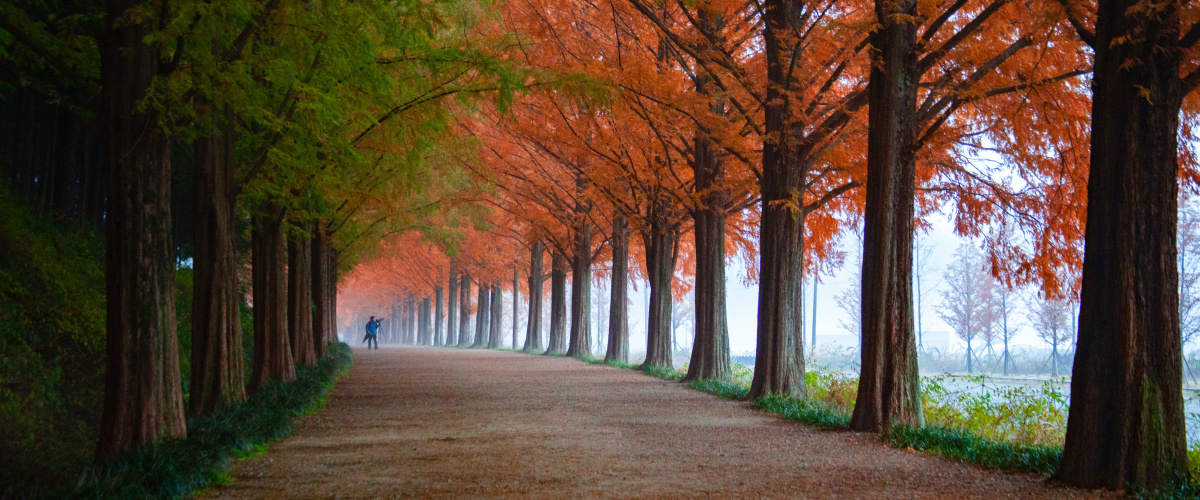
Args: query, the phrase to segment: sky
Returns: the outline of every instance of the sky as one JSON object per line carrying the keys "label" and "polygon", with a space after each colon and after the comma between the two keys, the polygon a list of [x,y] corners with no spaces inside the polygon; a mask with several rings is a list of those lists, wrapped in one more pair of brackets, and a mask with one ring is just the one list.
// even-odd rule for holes
{"label": "sky", "polygon": [[[954,336],[952,328],[939,316],[938,311],[945,286],[941,277],[959,245],[966,244],[979,246],[981,241],[962,238],[955,234],[950,217],[945,214],[936,214],[929,218],[931,230],[919,236],[921,242],[931,246],[930,263],[932,278],[938,285],[922,299],[922,331],[927,332],[944,332],[953,346],[962,347],[966,344]],[[734,258],[727,267],[727,309],[731,351],[734,355],[751,354],[755,351],[758,289],[756,284],[744,284],[744,264]],[[849,267],[857,264],[853,256],[861,248],[850,248],[862,244],[851,236],[843,239],[842,245],[847,254],[846,263],[831,276],[823,276],[817,288],[816,324],[819,344],[824,341],[850,342],[854,339],[839,326],[847,317],[836,299],[850,284],[855,275]],[[631,352],[644,352],[647,295],[648,291],[644,280],[629,289]],[[1044,347],[1044,343],[1029,327],[1022,314],[1018,313],[1017,333],[1010,347],[1029,346]],[[804,291],[804,330],[806,343],[812,336],[812,281],[806,281]],[[1035,292],[1032,287],[1019,291],[1028,296]],[[594,289],[593,293],[599,293],[607,297],[608,291]],[[826,336],[842,336],[837,339],[822,339]],[[929,337],[930,341],[938,334],[934,333]]]}

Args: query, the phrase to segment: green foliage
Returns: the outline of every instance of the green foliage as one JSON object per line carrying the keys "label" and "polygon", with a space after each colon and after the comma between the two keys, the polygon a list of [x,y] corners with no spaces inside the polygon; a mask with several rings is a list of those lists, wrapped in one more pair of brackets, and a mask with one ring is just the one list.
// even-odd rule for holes
{"label": "green foliage", "polygon": [[[1062,445],[1065,439],[1066,423],[1069,401],[1053,382],[1044,382],[1037,386],[1002,384],[992,384],[991,379],[983,375],[963,378],[944,376],[922,378],[922,404],[927,424],[940,427],[962,429],[984,438],[1024,445]],[[970,389],[953,390],[947,386],[947,381],[958,380],[971,385]]]}
{"label": "green foliage", "polygon": [[896,425],[883,438],[896,447],[909,448],[931,452],[942,456],[1001,470],[1046,474],[1051,474],[1057,469],[1062,457],[1062,446],[1026,445],[986,438],[967,430],[937,426],[928,426],[916,427],[905,425]]}
{"label": "green foliage", "polygon": [[682,380],[686,374],[685,372],[665,367],[650,366],[650,367],[639,368],[647,374],[659,378],[677,382]]}
{"label": "green foliage", "polygon": [[688,383],[688,386],[693,389],[712,394],[725,399],[741,400],[746,398],[749,392],[749,386],[735,381],[705,380],[693,380]]}
{"label": "green foliage", "polygon": [[819,401],[779,395],[772,395],[756,399],[754,403],[756,407],[778,415],[786,419],[823,428],[844,428],[848,427],[850,419],[849,415],[841,412],[836,408]]}
{"label": "green foliage", "polygon": [[805,372],[805,379],[808,396],[811,400],[820,401],[836,409],[841,413],[848,415],[852,413],[857,394],[859,380],[856,373],[814,365]]}
{"label": "green foliage", "polygon": [[230,479],[227,473],[231,459],[261,454],[264,444],[284,438],[291,434],[293,417],[307,414],[320,408],[337,375],[344,372],[351,362],[350,348],[343,343],[333,344],[330,353],[313,366],[298,368],[296,380],[267,386],[241,404],[189,422],[187,438],[171,440],[130,452],[115,459],[106,466],[88,471],[80,486],[69,492],[70,496],[92,498],[175,498],[187,496],[204,487],[228,483]]}
{"label": "green foliage", "polygon": [[56,227],[51,220],[33,217],[14,197],[6,186],[0,186],[0,275],[0,486],[0,498],[12,493],[71,480],[73,474],[91,462],[98,433],[96,423],[103,394],[105,310],[102,243],[94,234]]}

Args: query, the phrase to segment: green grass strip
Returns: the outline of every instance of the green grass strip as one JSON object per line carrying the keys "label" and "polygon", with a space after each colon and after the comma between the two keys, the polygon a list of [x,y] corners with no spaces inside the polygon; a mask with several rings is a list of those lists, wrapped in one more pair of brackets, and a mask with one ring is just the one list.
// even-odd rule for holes
{"label": "green grass strip", "polygon": [[780,416],[788,420],[823,428],[843,429],[849,427],[850,417],[823,403],[816,401],[781,395],[771,395],[758,398],[754,402],[755,406],[761,409]]}
{"label": "green grass strip", "polygon": [[922,450],[946,457],[995,469],[1028,473],[1051,474],[1057,470],[1062,458],[1062,447],[1054,446],[1037,446],[1023,445],[983,438],[973,434],[966,430],[931,426],[916,427],[908,425],[896,425],[883,437],[884,441],[898,447]]}
{"label": "green grass strip", "polygon": [[201,489],[231,482],[228,472],[233,459],[260,455],[265,452],[264,444],[291,436],[293,418],[315,412],[324,406],[325,398],[336,377],[347,370],[352,361],[349,347],[339,342],[316,365],[297,369],[297,379],[291,382],[271,384],[242,403],[189,422],[187,438],[167,441],[135,450],[120,456],[105,466],[88,472],[77,488],[53,496],[83,498],[176,498],[188,496]]}

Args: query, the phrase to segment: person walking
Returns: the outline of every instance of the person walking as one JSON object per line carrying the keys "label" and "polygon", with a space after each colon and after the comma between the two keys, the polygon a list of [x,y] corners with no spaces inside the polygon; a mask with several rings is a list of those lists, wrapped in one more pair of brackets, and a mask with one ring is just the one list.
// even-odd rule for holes
{"label": "person walking", "polygon": [[377,319],[372,315],[366,325],[366,334],[363,340],[367,345],[368,350],[372,349],[372,344],[374,344],[374,349],[378,350],[378,343],[377,336],[380,322],[381,322],[383,318]]}

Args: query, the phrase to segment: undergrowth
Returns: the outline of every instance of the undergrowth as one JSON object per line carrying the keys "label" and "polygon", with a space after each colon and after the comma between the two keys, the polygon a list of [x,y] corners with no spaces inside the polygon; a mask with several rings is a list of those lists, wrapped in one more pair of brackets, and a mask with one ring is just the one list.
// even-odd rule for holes
{"label": "undergrowth", "polygon": [[270,385],[241,404],[221,410],[212,415],[189,422],[187,438],[170,440],[130,452],[118,457],[105,466],[87,471],[76,488],[53,495],[81,498],[176,498],[190,495],[199,489],[228,483],[230,479],[227,472],[232,459],[257,456],[265,451],[264,444],[290,436],[292,429],[292,418],[317,411],[324,406],[326,395],[336,376],[345,372],[351,362],[350,350],[344,343],[331,345],[330,353],[313,366],[298,368],[296,381]]}

